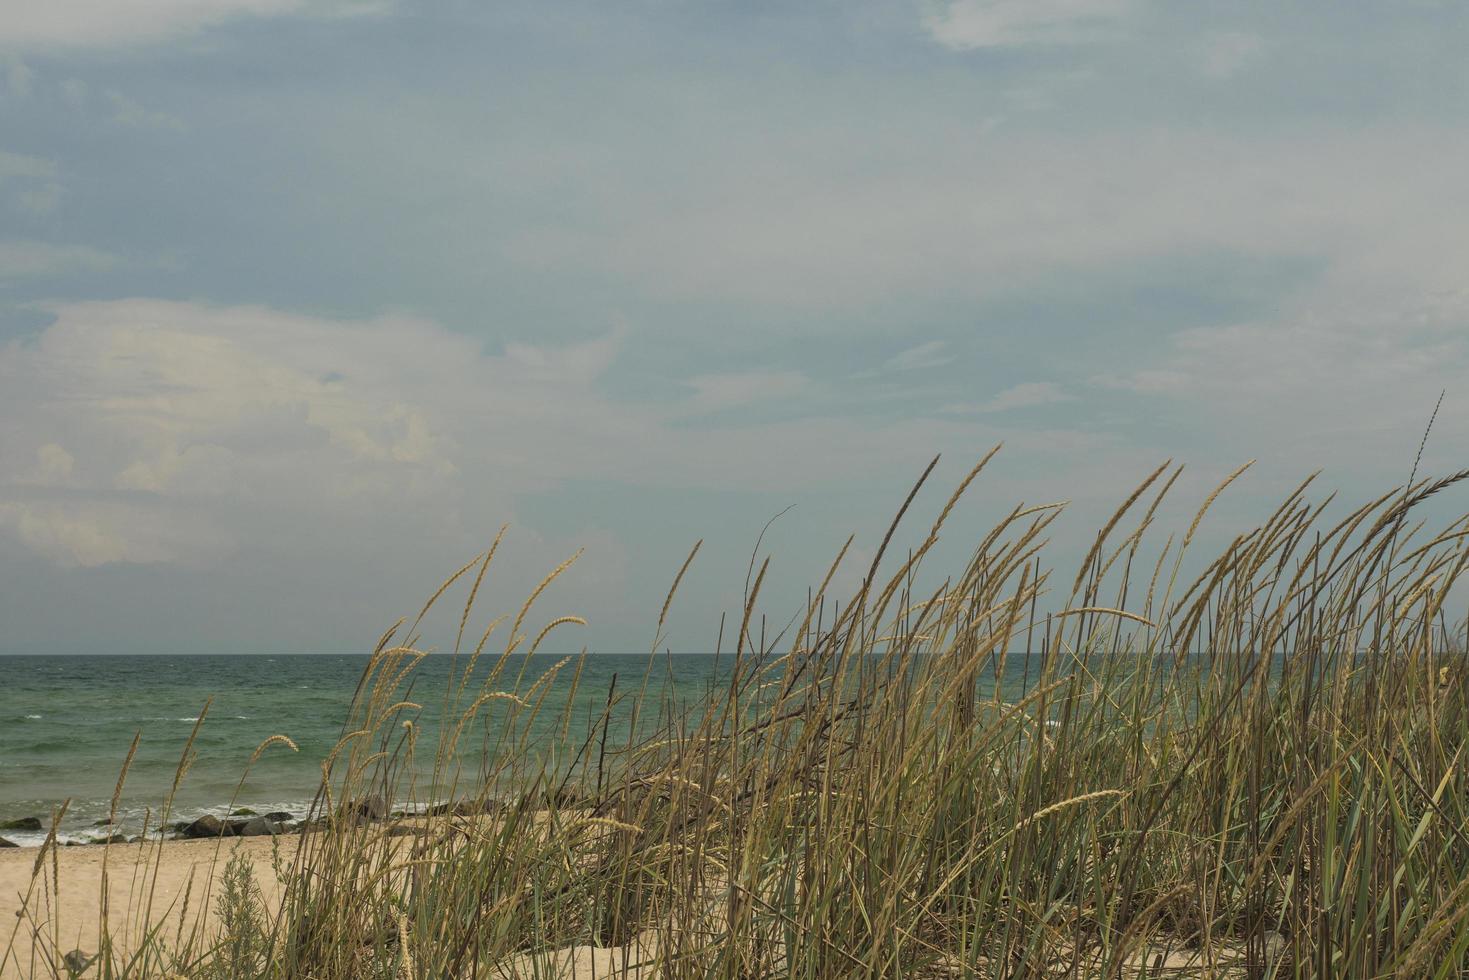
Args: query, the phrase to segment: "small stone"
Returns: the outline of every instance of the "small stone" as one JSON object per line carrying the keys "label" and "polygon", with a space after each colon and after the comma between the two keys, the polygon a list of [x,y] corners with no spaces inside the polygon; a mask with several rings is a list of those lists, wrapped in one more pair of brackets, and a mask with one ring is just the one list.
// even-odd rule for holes
{"label": "small stone", "polygon": [[86,953],[80,949],[74,949],[63,956],[63,962],[71,976],[76,977],[88,970],[97,957]]}
{"label": "small stone", "polygon": [[0,848],[14,848],[20,846],[0,836]]}

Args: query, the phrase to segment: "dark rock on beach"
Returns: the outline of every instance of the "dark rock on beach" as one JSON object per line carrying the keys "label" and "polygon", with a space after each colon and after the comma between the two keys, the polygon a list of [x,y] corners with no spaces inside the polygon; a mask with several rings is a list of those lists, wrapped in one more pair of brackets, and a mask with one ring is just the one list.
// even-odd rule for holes
{"label": "dark rock on beach", "polygon": [[508,808],[503,801],[491,798],[481,800],[471,799],[460,800],[452,804],[439,804],[432,807],[428,810],[429,815],[438,816],[449,814],[456,816],[474,816],[482,814],[493,814],[502,812]]}
{"label": "dark rock on beach", "polygon": [[293,814],[285,811],[273,811],[268,813],[264,814],[264,819],[277,823],[284,824],[293,821],[295,818]]}
{"label": "dark rock on beach", "polygon": [[20,846],[0,836],[0,848],[14,848]]}
{"label": "dark rock on beach", "polygon": [[231,825],[235,835],[243,837],[264,836],[272,836],[283,833],[284,829],[281,824],[265,817],[257,816],[238,826]]}
{"label": "dark rock on beach", "polygon": [[385,836],[392,838],[411,836],[422,836],[424,832],[422,828],[400,825],[396,825],[388,828],[385,832]]}
{"label": "dark rock on beach", "polygon": [[233,832],[231,826],[213,815],[205,815],[195,820],[180,830],[180,836],[191,839],[212,838],[223,836],[231,836]]}
{"label": "dark rock on beach", "polygon": [[31,816],[0,822],[0,831],[7,830],[14,831],[41,832],[44,828],[42,822],[39,817]]}
{"label": "dark rock on beach", "polygon": [[126,835],[120,834],[112,834],[102,837],[92,838],[88,843],[95,844],[124,844],[129,843],[129,839]]}
{"label": "dark rock on beach", "polygon": [[351,812],[356,816],[363,819],[376,821],[385,819],[389,811],[388,805],[381,795],[375,794],[362,799],[353,805]]}

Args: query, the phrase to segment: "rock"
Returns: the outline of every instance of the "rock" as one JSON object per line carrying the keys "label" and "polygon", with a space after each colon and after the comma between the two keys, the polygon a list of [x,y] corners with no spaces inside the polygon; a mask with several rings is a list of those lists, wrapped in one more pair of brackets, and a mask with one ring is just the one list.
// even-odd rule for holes
{"label": "rock", "polygon": [[461,800],[451,804],[447,803],[433,806],[427,811],[430,816],[452,815],[457,816],[474,816],[482,814],[490,814],[502,812],[506,808],[505,804],[496,799],[489,798],[484,800],[468,799]]}
{"label": "rock", "polygon": [[388,805],[381,795],[374,794],[360,800],[353,805],[350,812],[359,818],[376,821],[385,819],[389,813]]}
{"label": "rock", "polygon": [[93,822],[91,826],[96,827],[104,827],[111,826],[112,822],[113,822],[111,818],[104,818]]}
{"label": "rock", "polygon": [[230,817],[253,817],[258,815],[256,811],[248,807],[241,807],[234,810],[230,813]]}
{"label": "rock", "polygon": [[0,822],[0,830],[39,832],[44,829],[41,819],[35,816],[31,816]]}
{"label": "rock", "polygon": [[63,956],[63,963],[72,977],[76,977],[87,971],[98,956],[86,954],[82,949],[74,949]]}
{"label": "rock", "polygon": [[264,819],[274,822],[282,824],[288,823],[296,819],[292,813],[284,811],[275,811],[264,814]]}
{"label": "rock", "polygon": [[400,825],[396,825],[389,828],[385,831],[385,837],[394,838],[408,836],[420,836],[424,833],[422,829],[410,826]]}
{"label": "rock", "polygon": [[209,838],[232,835],[233,831],[231,826],[213,815],[206,815],[197,819],[181,830],[181,836],[192,839]]}
{"label": "rock", "polygon": [[267,836],[273,836],[284,832],[284,828],[280,824],[265,817],[257,816],[247,821],[235,831],[235,835],[244,837]]}
{"label": "rock", "polygon": [[20,846],[0,836],[0,848],[14,848]]}
{"label": "rock", "polygon": [[129,843],[127,836],[122,834],[112,834],[107,836],[90,839],[89,843],[106,845],[109,844],[124,844]]}

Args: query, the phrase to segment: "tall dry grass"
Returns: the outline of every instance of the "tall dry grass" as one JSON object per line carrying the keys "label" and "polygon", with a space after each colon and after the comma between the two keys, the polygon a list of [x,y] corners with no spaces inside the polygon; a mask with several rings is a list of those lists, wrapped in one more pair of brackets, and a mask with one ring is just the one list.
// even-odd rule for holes
{"label": "tall dry grass", "polygon": [[[445,582],[471,585],[459,622],[454,679],[442,692],[416,689],[420,617],[385,633],[362,678],[342,740],[323,766],[321,794],[274,907],[252,898],[249,866],[222,862],[221,912],[193,934],[99,935],[95,976],[415,978],[573,975],[696,977],[964,977],[1224,975],[1275,977],[1459,976],[1469,947],[1468,677],[1446,604],[1469,559],[1469,517],[1433,531],[1416,518],[1420,505],[1469,474],[1399,487],[1330,524],[1308,481],[1188,579],[1185,556],[1217,493],[1155,553],[1143,545],[1179,470],[1160,466],[1115,512],[1075,574],[1045,567],[1046,534],[1061,505],[1018,506],[980,540],[969,561],[922,594],[913,583],[939,581],[923,564],[980,463],[949,500],[921,546],[899,560],[887,556],[891,527],[855,595],[829,596],[831,572],[777,638],[759,628],[766,567],[753,568],[738,626],[723,637],[730,668],[721,689],[692,709],[671,703],[655,656],[644,678],[604,693],[606,710],[590,732],[570,730],[576,683],[552,701],[552,674],[578,675],[578,658],[529,677],[527,656],[564,618],[532,630],[540,587],[520,611],[466,634],[494,547]],[[38,855],[30,928],[43,949],[54,846]],[[379,801],[403,809],[448,796],[451,804],[398,823],[366,819]],[[427,697],[443,699],[447,721],[439,731],[419,730],[415,709]],[[555,717],[557,737],[532,737]],[[658,620],[659,636],[685,562]],[[145,897],[132,923],[149,921]]]}

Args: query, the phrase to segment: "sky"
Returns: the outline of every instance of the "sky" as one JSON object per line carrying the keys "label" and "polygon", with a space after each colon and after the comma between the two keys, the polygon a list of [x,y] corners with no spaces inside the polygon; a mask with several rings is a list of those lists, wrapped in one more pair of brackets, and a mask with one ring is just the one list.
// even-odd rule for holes
{"label": "sky", "polygon": [[558,627],[556,650],[646,651],[673,573],[702,538],[661,644],[676,651],[713,649],[722,612],[737,616],[755,543],[772,559],[762,610],[782,622],[854,532],[836,589],[855,587],[906,491],[934,454],[943,456],[910,521],[917,539],[968,468],[996,443],[1005,446],[957,511],[936,561],[955,567],[992,521],[1020,502],[1071,501],[1051,546],[1057,568],[1077,560],[1119,500],[1164,459],[1187,464],[1163,517],[1183,524],[1220,478],[1250,458],[1259,462],[1218,504],[1203,541],[1226,541],[1317,469],[1320,492],[1362,501],[1406,480],[1435,401],[1447,391],[1420,466],[1433,475],[1469,466],[1469,12],[1460,1],[1166,3],[1161,0],[636,0],[615,4],[569,0],[0,0],[0,653],[361,652],[509,524],[483,593],[484,617],[515,607],[548,571],[585,549],[538,602],[533,620],[578,613],[588,625]]}

